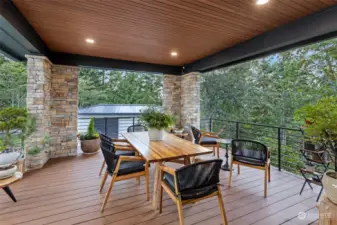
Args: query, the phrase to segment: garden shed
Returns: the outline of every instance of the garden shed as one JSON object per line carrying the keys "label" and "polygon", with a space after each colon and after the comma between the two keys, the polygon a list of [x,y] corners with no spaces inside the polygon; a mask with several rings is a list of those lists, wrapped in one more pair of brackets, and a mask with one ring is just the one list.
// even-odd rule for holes
{"label": "garden shed", "polygon": [[127,132],[127,128],[132,125],[138,123],[138,119],[142,110],[146,109],[149,105],[133,104],[98,104],[90,107],[80,108],[78,114],[78,132],[81,133],[86,132],[89,122],[92,117],[95,118],[95,127],[97,130],[106,134],[112,138],[116,138],[121,137],[121,133]]}

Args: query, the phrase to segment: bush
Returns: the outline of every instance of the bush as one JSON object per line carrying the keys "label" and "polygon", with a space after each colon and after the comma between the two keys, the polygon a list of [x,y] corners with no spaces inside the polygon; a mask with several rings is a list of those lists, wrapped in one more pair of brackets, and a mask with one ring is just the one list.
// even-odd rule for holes
{"label": "bush", "polygon": [[156,109],[152,107],[153,108],[149,108],[143,111],[140,117],[140,122],[144,125],[149,128],[152,128],[160,130],[162,129],[166,129],[173,125],[174,125],[175,121],[174,117],[169,114],[163,113]]}
{"label": "bush", "polygon": [[87,133],[85,134],[80,134],[80,140],[91,140],[96,139],[100,136],[99,135],[95,128],[94,123],[94,118],[91,118],[90,121],[87,131]]}

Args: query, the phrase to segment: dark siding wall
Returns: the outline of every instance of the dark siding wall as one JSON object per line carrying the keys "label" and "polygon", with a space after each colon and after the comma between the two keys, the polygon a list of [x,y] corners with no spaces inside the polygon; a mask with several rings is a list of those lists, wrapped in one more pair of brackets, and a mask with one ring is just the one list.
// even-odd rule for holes
{"label": "dark siding wall", "polygon": [[112,138],[118,138],[118,118],[95,118],[95,126],[96,130],[103,133]]}

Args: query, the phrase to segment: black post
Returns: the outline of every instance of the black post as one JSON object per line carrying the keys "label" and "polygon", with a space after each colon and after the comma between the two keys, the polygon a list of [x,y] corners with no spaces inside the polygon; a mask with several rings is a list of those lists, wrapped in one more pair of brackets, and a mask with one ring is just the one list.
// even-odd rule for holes
{"label": "black post", "polygon": [[278,131],[278,167],[279,171],[281,171],[281,167],[282,169],[281,164],[281,129],[279,126]]}
{"label": "black post", "polygon": [[135,117],[133,117],[133,123],[132,125],[133,129],[133,133],[134,131],[135,119]]}
{"label": "black post", "polygon": [[239,122],[236,122],[236,139],[239,139]]}
{"label": "black post", "polygon": [[212,118],[210,118],[209,121],[209,132],[212,132],[213,122]]}
{"label": "black post", "polygon": [[10,186],[5,186],[7,187],[3,187],[3,189],[10,198],[15,202],[17,201],[14,195],[9,187]]}
{"label": "black post", "polygon": [[105,122],[104,128],[104,132],[106,136],[108,136],[107,133],[107,118],[104,118],[104,124]]}

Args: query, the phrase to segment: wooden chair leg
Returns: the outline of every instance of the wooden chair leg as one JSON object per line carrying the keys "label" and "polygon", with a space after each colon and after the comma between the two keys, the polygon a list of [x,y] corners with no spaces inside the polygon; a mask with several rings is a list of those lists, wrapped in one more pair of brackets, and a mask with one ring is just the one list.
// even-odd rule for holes
{"label": "wooden chair leg", "polygon": [[271,180],[271,167],[269,163],[268,170],[268,182],[272,181]]}
{"label": "wooden chair leg", "polygon": [[213,156],[215,156],[215,147],[213,145],[212,150],[213,148]]}
{"label": "wooden chair leg", "polygon": [[162,207],[163,201],[162,203],[163,199],[163,188],[161,185],[160,190],[160,199],[159,212],[161,215],[162,211]]}
{"label": "wooden chair leg", "polygon": [[238,164],[237,171],[238,169],[238,173],[240,176],[240,164]]}
{"label": "wooden chair leg", "polygon": [[218,200],[220,209],[221,217],[222,215],[223,224],[226,225],[228,224],[227,219],[226,213],[223,201],[221,190],[219,186],[218,187]]}
{"label": "wooden chair leg", "polygon": [[149,178],[149,170],[148,163],[146,163],[145,166],[145,172],[146,188],[146,200],[149,201],[150,199],[149,195],[150,196]]}
{"label": "wooden chair leg", "polygon": [[106,204],[110,196],[114,183],[115,177],[117,176],[113,175],[112,178],[109,188],[106,194],[105,198],[101,207],[101,212],[103,212]]}
{"label": "wooden chair leg", "polygon": [[182,201],[180,195],[176,202],[178,210],[179,219],[180,223],[180,225],[184,225],[184,220],[182,206]]}
{"label": "wooden chair leg", "polygon": [[266,199],[267,195],[267,186],[268,172],[268,168],[266,165],[265,169],[264,178],[264,196]]}
{"label": "wooden chair leg", "polygon": [[106,170],[105,172],[101,182],[100,189],[100,193],[101,193],[105,184],[106,180],[108,176],[108,172]]}
{"label": "wooden chair leg", "polygon": [[101,168],[99,174],[100,177],[101,175],[105,165],[105,160],[103,160]]}
{"label": "wooden chair leg", "polygon": [[231,162],[230,166],[230,170],[229,183],[229,187],[233,186],[232,185],[232,175],[233,167],[233,163]]}

